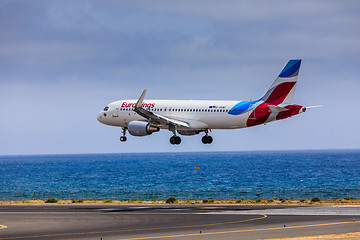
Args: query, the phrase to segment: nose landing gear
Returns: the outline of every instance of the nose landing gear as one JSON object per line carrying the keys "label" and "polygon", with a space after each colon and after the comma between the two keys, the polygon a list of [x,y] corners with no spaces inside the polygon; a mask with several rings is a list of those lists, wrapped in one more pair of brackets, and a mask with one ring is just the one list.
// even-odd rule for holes
{"label": "nose landing gear", "polygon": [[127,128],[122,128],[123,132],[122,131],[123,135],[120,137],[120,141],[122,142],[125,142],[127,139],[127,137],[125,136]]}
{"label": "nose landing gear", "polygon": [[213,138],[210,136],[208,136],[208,130],[205,130],[205,136],[202,137],[202,143],[207,144],[211,144],[213,142]]}

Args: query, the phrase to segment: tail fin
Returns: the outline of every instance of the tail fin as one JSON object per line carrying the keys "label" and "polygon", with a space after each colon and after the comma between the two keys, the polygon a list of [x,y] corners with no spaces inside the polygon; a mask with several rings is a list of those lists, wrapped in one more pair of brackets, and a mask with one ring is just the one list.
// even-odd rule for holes
{"label": "tail fin", "polygon": [[282,103],[292,103],[299,71],[301,63],[301,59],[293,59],[295,60],[290,60],[277,78],[274,82],[261,100],[265,101],[267,103],[274,105],[278,105]]}

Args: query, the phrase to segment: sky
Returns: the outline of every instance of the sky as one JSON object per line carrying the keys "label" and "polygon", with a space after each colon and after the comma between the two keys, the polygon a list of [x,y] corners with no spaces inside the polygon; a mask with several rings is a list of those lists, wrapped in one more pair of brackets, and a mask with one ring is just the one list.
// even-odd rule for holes
{"label": "sky", "polygon": [[[0,155],[97,153],[218,151],[325,149],[347,149],[360,148],[359,112],[360,26],[360,1],[267,1],[208,0],[192,1],[96,1],[40,0],[34,1],[0,0]],[[319,105],[324,107],[309,110],[305,113],[288,119],[252,128],[233,130],[212,130],[214,141],[211,145],[201,143],[202,135],[182,137],[182,144],[173,146],[169,142],[172,133],[166,130],[144,137],[128,136],[128,142],[120,143],[121,129],[104,125],[96,120],[97,113],[109,103],[121,99],[137,99],[144,88],[148,89],[146,99],[247,100],[261,98],[290,58],[303,59],[293,103],[306,106]]]}

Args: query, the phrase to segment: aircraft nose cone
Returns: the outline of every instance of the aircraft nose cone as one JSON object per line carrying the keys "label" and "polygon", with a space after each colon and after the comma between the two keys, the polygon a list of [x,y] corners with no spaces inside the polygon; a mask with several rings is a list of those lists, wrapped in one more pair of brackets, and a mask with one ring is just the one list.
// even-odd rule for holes
{"label": "aircraft nose cone", "polygon": [[97,119],[98,121],[102,123],[102,116],[103,118],[101,111],[99,114],[98,112]]}

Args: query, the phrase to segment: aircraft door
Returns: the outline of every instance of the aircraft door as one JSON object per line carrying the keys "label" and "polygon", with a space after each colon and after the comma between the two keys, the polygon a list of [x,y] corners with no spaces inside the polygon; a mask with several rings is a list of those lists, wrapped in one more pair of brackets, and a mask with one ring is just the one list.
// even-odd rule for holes
{"label": "aircraft door", "polygon": [[118,117],[119,115],[118,116],[119,112],[119,106],[116,106],[114,110],[112,112],[112,116],[114,117]]}

